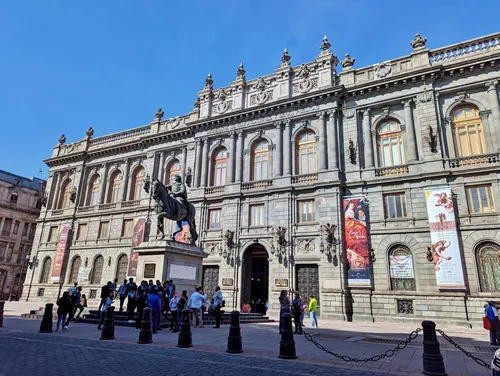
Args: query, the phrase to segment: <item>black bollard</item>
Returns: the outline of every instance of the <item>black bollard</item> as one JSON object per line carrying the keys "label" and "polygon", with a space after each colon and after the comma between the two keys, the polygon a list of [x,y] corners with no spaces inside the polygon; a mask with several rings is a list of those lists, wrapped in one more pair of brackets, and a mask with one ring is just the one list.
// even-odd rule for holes
{"label": "black bollard", "polygon": [[192,337],[190,319],[190,310],[184,309],[182,312],[182,319],[179,333],[178,338],[178,342],[177,347],[185,348],[192,347]]}
{"label": "black bollard", "polygon": [[423,374],[433,376],[447,376],[445,369],[443,358],[440,349],[440,345],[437,339],[436,328],[435,330],[436,324],[432,321],[426,321],[428,320],[422,322],[424,340],[423,341]]}
{"label": "black bollard", "polygon": [[152,339],[152,331],[151,312],[152,312],[151,308],[144,308],[143,316],[140,330],[138,343],[141,344],[148,344],[153,342]]}
{"label": "black bollard", "polygon": [[40,327],[39,333],[49,333],[53,331],[52,329],[53,323],[52,318],[53,320],[53,308],[54,304],[50,303],[46,303],[45,309]]}
{"label": "black bollard", "polygon": [[228,343],[226,352],[231,353],[239,353],[243,352],[242,347],[242,340],[240,326],[240,311],[231,311],[231,322],[229,330]]}
{"label": "black bollard", "polygon": [[297,358],[292,326],[292,314],[288,312],[283,313],[281,318],[282,320],[281,334],[280,349],[280,353],[279,358],[286,359],[295,359]]}
{"label": "black bollard", "polygon": [[4,327],[3,326],[4,312],[4,307],[5,301],[0,301],[0,328]]}
{"label": "black bollard", "polygon": [[110,340],[115,339],[114,332],[115,334],[115,328],[113,315],[115,307],[112,307],[112,306],[107,308],[103,328],[100,339],[103,340]]}

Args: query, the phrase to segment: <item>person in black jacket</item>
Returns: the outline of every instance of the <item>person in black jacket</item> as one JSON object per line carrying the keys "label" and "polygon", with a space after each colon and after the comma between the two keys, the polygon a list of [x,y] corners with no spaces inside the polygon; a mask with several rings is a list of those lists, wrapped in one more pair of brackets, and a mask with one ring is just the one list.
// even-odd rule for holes
{"label": "person in black jacket", "polygon": [[106,300],[110,295],[109,295],[112,289],[111,288],[112,282],[110,281],[108,281],[106,285],[101,288],[101,301],[98,310],[101,311],[102,306]]}
{"label": "person in black jacket", "polygon": [[146,290],[142,289],[142,290],[138,289],[137,294],[138,296],[136,302],[137,310],[136,331],[137,332],[140,330],[142,322],[144,309],[146,305],[147,301],[147,299]]}
{"label": "person in black jacket", "polygon": [[69,293],[64,291],[63,295],[57,302],[58,309],[57,310],[58,319],[57,321],[56,330],[54,331],[58,331],[61,324],[61,322],[63,326],[62,331],[66,331],[65,327],[64,326],[66,320],[66,316],[71,312],[72,308],[72,303],[69,297]]}

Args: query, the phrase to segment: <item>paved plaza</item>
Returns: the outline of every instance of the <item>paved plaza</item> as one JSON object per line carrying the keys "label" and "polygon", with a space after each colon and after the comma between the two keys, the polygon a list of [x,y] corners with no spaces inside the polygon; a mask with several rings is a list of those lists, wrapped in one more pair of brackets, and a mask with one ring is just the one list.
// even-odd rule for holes
{"label": "paved plaza", "polygon": [[[280,337],[277,332],[277,324],[248,324],[241,327],[244,353],[240,354],[225,354],[229,326],[224,326],[219,330],[209,328],[193,329],[193,347],[189,349],[176,348],[177,336],[166,329],[153,336],[154,344],[137,345],[138,334],[130,327],[115,327],[115,340],[101,341],[99,332],[94,325],[74,323],[68,332],[38,334],[39,322],[8,317],[4,322],[4,328],[0,329],[0,376],[42,375],[46,376],[90,374],[94,376],[103,375],[232,375],[240,374],[251,375],[377,375],[381,374],[404,375],[420,375],[422,365],[422,339],[421,335],[409,346],[395,355],[376,362],[343,362],[317,348],[302,336],[295,336],[298,360],[282,360],[278,358]],[[405,338],[414,327],[381,323],[356,324],[352,323],[326,322],[321,329],[308,329],[314,339],[332,351],[355,358],[364,358],[383,353],[397,345],[397,341]],[[474,355],[488,362],[492,360],[493,348],[488,345],[486,331],[479,332],[467,329],[448,329],[447,333]],[[489,375],[486,369],[465,358],[463,353],[440,340],[448,375]]]}

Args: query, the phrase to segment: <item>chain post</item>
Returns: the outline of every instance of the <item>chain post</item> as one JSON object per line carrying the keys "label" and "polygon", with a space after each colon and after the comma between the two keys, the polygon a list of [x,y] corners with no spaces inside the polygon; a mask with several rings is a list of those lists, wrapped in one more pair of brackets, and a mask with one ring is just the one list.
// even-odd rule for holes
{"label": "chain post", "polygon": [[440,350],[440,345],[437,339],[436,328],[436,324],[432,321],[425,320],[422,323],[424,339],[423,342],[423,352],[422,356],[423,360],[423,374],[431,376],[445,376],[447,375],[444,364],[443,357]]}

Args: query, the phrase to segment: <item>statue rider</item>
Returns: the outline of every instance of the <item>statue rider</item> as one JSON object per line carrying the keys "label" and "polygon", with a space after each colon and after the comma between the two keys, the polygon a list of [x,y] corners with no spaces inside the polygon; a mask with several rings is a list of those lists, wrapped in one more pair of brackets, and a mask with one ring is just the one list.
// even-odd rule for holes
{"label": "statue rider", "polygon": [[188,210],[189,210],[188,205],[188,195],[187,191],[186,186],[182,181],[181,177],[179,175],[175,175],[174,178],[174,182],[166,187],[169,191],[171,196],[175,198],[178,201]]}

